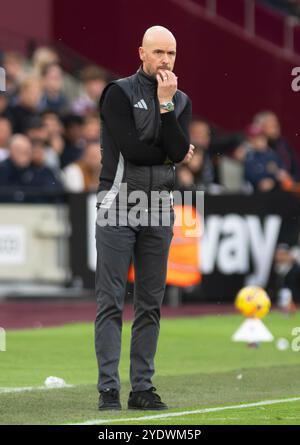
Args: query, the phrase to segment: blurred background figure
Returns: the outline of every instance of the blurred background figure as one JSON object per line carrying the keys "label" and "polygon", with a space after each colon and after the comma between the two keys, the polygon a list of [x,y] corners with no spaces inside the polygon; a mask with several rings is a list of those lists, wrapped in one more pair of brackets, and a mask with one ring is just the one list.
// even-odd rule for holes
{"label": "blurred background figure", "polygon": [[290,313],[294,313],[296,309],[294,302],[294,298],[298,296],[300,292],[300,249],[299,245],[291,247],[287,244],[279,244],[276,250],[274,259],[275,289],[278,306],[285,312]]}
{"label": "blurred background figure", "polygon": [[28,137],[20,134],[16,134],[10,139],[9,152],[9,157],[0,163],[0,186],[7,187],[13,187],[26,188],[30,187],[33,179],[34,173],[31,163],[32,161],[32,145]]}
{"label": "blurred background figure", "polygon": [[279,159],[283,168],[284,168],[295,181],[299,181],[299,167],[295,152],[288,142],[281,134],[281,126],[278,118],[274,112],[268,111],[262,111],[254,116],[253,122],[261,128],[263,133],[267,139],[267,143],[270,148],[275,152]]}
{"label": "blurred background figure", "polygon": [[4,54],[3,61],[3,66],[5,70],[6,74],[6,92],[9,99],[9,103],[13,105],[15,102],[18,90],[21,83],[27,75],[27,71],[25,67],[25,59],[23,55],[16,51],[9,51]]}
{"label": "blurred background figure", "polygon": [[95,112],[85,116],[83,123],[83,137],[85,141],[89,141],[100,140],[100,120],[98,114]]}
{"label": "blurred background figure", "polygon": [[73,103],[72,106],[72,110],[75,114],[84,115],[98,110],[99,102],[102,93],[107,83],[107,75],[104,70],[96,66],[88,66],[82,70],[81,75],[82,89],[79,95]]}
{"label": "blurred background figure", "polygon": [[65,129],[64,136],[64,147],[61,153],[60,160],[61,168],[63,168],[74,161],[78,160],[82,155],[84,147],[83,130],[83,124],[84,122],[82,117],[77,115],[69,114],[63,119]]}
{"label": "blurred background figure", "polygon": [[64,126],[61,119],[55,112],[51,111],[45,110],[41,115],[42,122],[46,130],[48,144],[52,151],[53,155],[53,162],[48,162],[49,166],[58,167],[60,166],[60,157],[64,149],[65,144],[64,137]]}
{"label": "blurred background figure", "polygon": [[282,187],[286,183],[291,181],[290,175],[289,175],[276,152],[268,146],[268,140],[262,128],[258,125],[252,124],[246,130],[247,140],[249,147],[245,160],[245,178],[253,187],[255,191],[268,192]]}
{"label": "blurred background figure", "polygon": [[48,136],[47,128],[42,118],[38,116],[29,119],[26,126],[25,134],[29,137],[31,141],[36,140],[42,141],[45,146],[45,163],[51,168],[60,168],[60,156],[59,158],[61,152],[57,152],[51,145],[51,140]]}
{"label": "blurred background figure", "polygon": [[98,187],[101,167],[101,155],[100,146],[98,140],[88,142],[84,149],[81,159],[68,165],[63,171],[63,180],[64,186],[67,191],[75,193],[96,191]]}
{"label": "blurred background figure", "polygon": [[190,137],[191,143],[195,146],[194,155],[189,165],[190,170],[193,174],[196,187],[206,187],[214,182],[214,169],[211,158],[210,153],[211,133],[209,125],[207,122],[201,119],[194,119],[190,126]]}
{"label": "blurred background figure", "polygon": [[58,63],[53,62],[44,66],[41,71],[42,88],[43,88],[41,99],[39,105],[39,110],[42,111],[46,110],[53,111],[61,115],[68,110],[68,101],[66,96],[63,90],[63,71]]}
{"label": "blurred background figure", "polygon": [[16,105],[10,107],[9,111],[9,115],[12,121],[13,129],[13,133],[21,133],[25,132],[27,124],[30,118],[38,117],[38,111],[42,93],[41,83],[38,77],[28,76],[21,82],[20,87],[19,93],[16,100]]}
{"label": "blurred background figure", "polygon": [[190,191],[196,190],[196,188],[194,180],[194,176],[192,172],[189,167],[189,166],[182,164],[177,167],[176,174],[176,184],[175,188],[179,190],[192,190]]}
{"label": "blurred background figure", "polygon": [[36,188],[40,190],[45,190],[51,192],[62,192],[63,189],[60,177],[61,175],[59,169],[50,168],[47,164],[47,154],[48,148],[44,139],[39,139],[37,138],[32,140],[32,164],[34,175],[31,184],[31,186]]}
{"label": "blurred background figure", "polygon": [[33,73],[39,77],[41,77],[43,71],[47,65],[54,64],[58,64],[60,63],[60,59],[58,54],[56,51],[49,47],[43,46],[39,46],[34,52],[32,56],[32,65]]}

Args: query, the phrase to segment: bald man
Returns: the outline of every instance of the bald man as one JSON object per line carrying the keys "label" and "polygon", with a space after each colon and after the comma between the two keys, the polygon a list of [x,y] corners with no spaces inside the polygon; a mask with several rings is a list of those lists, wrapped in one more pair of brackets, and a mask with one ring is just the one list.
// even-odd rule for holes
{"label": "bald man", "polygon": [[[102,164],[98,194],[96,234],[97,257],[96,280],[97,312],[95,324],[95,346],[99,371],[98,385],[99,397],[99,410],[120,409],[120,382],[118,369],[121,346],[122,315],[128,270],[132,258],[135,271],[134,302],[134,321],[132,327],[130,357],[130,381],[132,389],[129,395],[128,409],[155,410],[168,409],[153,386],[154,360],[160,327],[160,311],[165,289],[169,248],[173,234],[174,214],[172,195],[175,179],[175,164],[191,158],[192,152],[189,143],[188,129],[191,116],[191,102],[187,95],[177,89],[177,78],[173,71],[176,55],[176,40],[172,33],[164,27],[154,25],[145,32],[139,54],[142,64],[135,75],[110,83],[105,89],[100,100]],[[159,194],[160,199],[151,199]]]}

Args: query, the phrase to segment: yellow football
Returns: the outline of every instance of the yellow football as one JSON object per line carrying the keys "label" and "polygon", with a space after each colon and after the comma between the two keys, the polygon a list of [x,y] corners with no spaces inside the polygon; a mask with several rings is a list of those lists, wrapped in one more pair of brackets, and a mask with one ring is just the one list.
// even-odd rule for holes
{"label": "yellow football", "polygon": [[270,298],[264,289],[260,287],[256,286],[248,286],[241,289],[238,293],[235,300],[235,306],[245,317],[262,318],[266,316],[270,310],[271,304]]}

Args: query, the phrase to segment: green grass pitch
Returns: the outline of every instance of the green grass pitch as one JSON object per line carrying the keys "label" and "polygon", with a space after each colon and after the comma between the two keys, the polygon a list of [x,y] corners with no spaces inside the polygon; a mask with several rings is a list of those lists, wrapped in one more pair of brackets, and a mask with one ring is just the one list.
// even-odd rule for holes
{"label": "green grass pitch", "polygon": [[239,409],[229,409],[213,412],[184,415],[185,411],[245,404],[262,401],[300,397],[300,352],[295,352],[290,348],[280,352],[276,347],[276,339],[283,337],[292,340],[292,329],[300,325],[300,313],[288,318],[273,311],[264,321],[275,337],[275,342],[262,344],[256,349],[248,348],[244,343],[232,343],[231,336],[244,320],[238,315],[222,315],[162,320],[159,345],[156,357],[156,374],[153,382],[162,398],[171,408],[163,414],[180,413],[177,417],[150,419],[128,420],[134,418],[161,414],[157,412],[130,411],[126,409],[129,387],[129,363],[130,323],[124,323],[120,373],[122,382],[121,397],[123,411],[101,413],[97,411],[98,397],[96,387],[97,372],[93,341],[94,324],[74,324],[53,328],[44,328],[7,332],[7,352],[0,352],[0,387],[38,387],[43,385],[47,376],[58,376],[75,387],[42,391],[38,390],[14,393],[5,393],[0,388],[0,424],[61,424],[85,422],[98,419],[100,424],[150,424],[165,425],[248,424],[300,424],[300,401]]}

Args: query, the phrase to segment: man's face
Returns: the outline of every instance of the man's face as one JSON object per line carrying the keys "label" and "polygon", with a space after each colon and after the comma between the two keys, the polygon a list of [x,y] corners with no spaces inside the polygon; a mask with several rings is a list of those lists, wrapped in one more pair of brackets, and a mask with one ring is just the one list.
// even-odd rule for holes
{"label": "man's face", "polygon": [[252,148],[256,150],[256,151],[260,151],[262,152],[267,150],[268,148],[268,144],[266,136],[262,134],[254,136],[250,137],[249,138],[249,142]]}
{"label": "man's face", "polygon": [[63,86],[63,82],[62,71],[60,67],[55,65],[50,68],[49,69],[43,80],[44,87],[48,93],[59,93],[61,90]]}
{"label": "man's face", "polygon": [[83,137],[88,141],[94,140],[98,140],[100,137],[100,122],[99,118],[89,118],[85,123],[83,129]]}
{"label": "man's face", "polygon": [[150,42],[145,46],[139,48],[140,59],[143,63],[143,68],[146,73],[151,76],[155,78],[157,74],[160,69],[165,70],[173,71],[174,66],[176,57],[176,43],[168,40],[169,39],[161,39],[160,41],[156,41]]}
{"label": "man's face", "polygon": [[48,136],[47,132],[47,128],[44,126],[42,126],[38,128],[30,128],[26,131],[26,135],[32,140],[34,139],[38,139],[46,141]]}
{"label": "man's face", "polygon": [[198,121],[193,121],[190,127],[190,135],[191,141],[197,145],[201,146],[202,148],[206,149],[209,147],[210,143],[210,129],[208,125],[204,122]]}
{"label": "man's face", "polygon": [[33,143],[32,150],[32,161],[35,165],[40,166],[44,165],[45,160],[46,156],[46,149],[44,144],[42,140],[40,141],[36,141]]}
{"label": "man's face", "polygon": [[31,108],[35,109],[39,103],[41,98],[41,89],[39,85],[40,84],[36,84],[32,83],[31,84],[23,88],[20,93],[20,103],[25,106]]}
{"label": "man's face", "polygon": [[10,156],[15,165],[21,168],[25,168],[25,167],[29,166],[30,163],[32,158],[32,147],[29,140],[28,141],[24,139],[19,139],[14,141],[10,148]]}
{"label": "man's face", "polygon": [[276,139],[280,136],[281,132],[280,124],[276,115],[270,114],[263,121],[261,125],[264,132],[264,133],[268,139]]}
{"label": "man's face", "polygon": [[94,79],[86,82],[84,86],[87,93],[91,99],[95,100],[99,100],[100,97],[106,85],[106,84],[105,80],[99,79]]}

